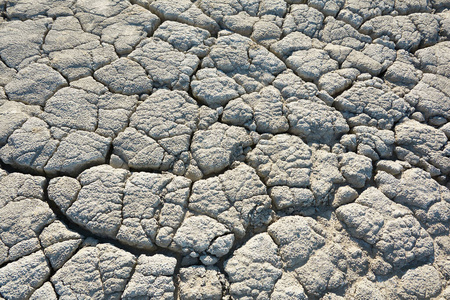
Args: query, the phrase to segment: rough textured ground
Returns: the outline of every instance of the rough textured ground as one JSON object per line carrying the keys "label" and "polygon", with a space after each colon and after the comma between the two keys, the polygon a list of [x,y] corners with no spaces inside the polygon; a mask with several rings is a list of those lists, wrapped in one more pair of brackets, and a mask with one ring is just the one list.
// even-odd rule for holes
{"label": "rough textured ground", "polygon": [[450,0],[195,0],[0,0],[0,299],[330,299],[450,299],[450,39]]}

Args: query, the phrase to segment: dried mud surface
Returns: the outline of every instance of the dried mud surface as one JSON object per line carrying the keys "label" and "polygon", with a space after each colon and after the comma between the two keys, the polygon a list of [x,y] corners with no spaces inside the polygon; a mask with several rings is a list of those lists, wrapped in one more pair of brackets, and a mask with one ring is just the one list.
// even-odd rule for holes
{"label": "dried mud surface", "polygon": [[450,53],[450,2],[446,0],[175,0],[0,0],[0,299],[330,299],[450,299]]}

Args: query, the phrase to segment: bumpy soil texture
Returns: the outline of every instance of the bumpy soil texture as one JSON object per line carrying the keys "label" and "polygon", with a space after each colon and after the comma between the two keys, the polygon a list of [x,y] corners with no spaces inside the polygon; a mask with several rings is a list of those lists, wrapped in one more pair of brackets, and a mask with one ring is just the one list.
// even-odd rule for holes
{"label": "bumpy soil texture", "polygon": [[0,299],[275,299],[450,299],[450,67],[450,0],[0,0]]}

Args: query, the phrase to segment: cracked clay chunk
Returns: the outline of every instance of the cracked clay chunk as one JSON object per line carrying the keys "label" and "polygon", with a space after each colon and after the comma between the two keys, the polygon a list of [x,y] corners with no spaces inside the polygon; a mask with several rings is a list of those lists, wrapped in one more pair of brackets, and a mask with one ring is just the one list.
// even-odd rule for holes
{"label": "cracked clay chunk", "polygon": [[227,282],[224,275],[216,268],[206,268],[203,266],[198,265],[180,269],[180,299],[183,300],[207,299],[214,300],[222,300],[222,289],[226,286]]}
{"label": "cracked clay chunk", "polygon": [[84,90],[71,87],[66,87],[56,92],[46,103],[42,117],[50,126],[61,128],[65,127],[68,128],[90,131],[94,131],[97,126],[97,106],[98,96],[95,94]]}
{"label": "cracked clay chunk", "polygon": [[[44,53],[48,54],[51,66],[60,72],[66,78],[71,81],[91,75],[94,71],[118,58],[113,45],[101,42],[99,37],[93,34],[84,31],[78,19],[72,16],[61,16],[56,19],[47,35],[43,46],[42,46]],[[77,35],[77,39],[72,38]]]}
{"label": "cracked clay chunk", "polygon": [[337,215],[339,219],[347,225],[351,234],[358,238],[362,238],[377,249],[384,259],[395,268],[401,268],[415,261],[419,262],[424,261],[434,253],[433,241],[429,235],[417,220],[413,216],[411,211],[407,208],[390,200],[377,189],[372,186],[359,196],[354,203],[349,204],[342,206],[337,209]]}
{"label": "cracked clay chunk", "polygon": [[247,158],[249,165],[255,168],[259,176],[263,178],[265,182],[268,186],[286,185],[290,187],[307,187],[309,184],[310,169],[312,165],[311,158],[311,149],[298,137],[286,134],[274,135],[271,139],[261,139],[253,150],[247,154]]}
{"label": "cracked clay chunk", "polygon": [[29,299],[32,300],[45,299],[52,300],[56,300],[58,299],[53,287],[51,283],[47,281],[39,288],[33,293]]}
{"label": "cracked clay chunk", "polygon": [[372,177],[372,161],[368,158],[364,156],[350,152],[342,155],[340,162],[340,167],[342,174],[351,185],[356,188],[364,188],[366,181],[369,181]]}
{"label": "cracked clay chunk", "polygon": [[357,69],[353,68],[343,68],[338,70],[327,73],[321,76],[318,82],[319,89],[324,90],[329,94],[333,96],[345,90],[350,87],[360,73]]}
{"label": "cracked clay chunk", "polygon": [[167,300],[174,299],[175,286],[173,281],[173,277],[177,261],[175,258],[159,254],[152,255],[154,256],[141,255],[137,260],[133,275],[126,286],[122,295],[117,298],[129,300],[142,298],[143,299],[156,299]]}
{"label": "cracked clay chunk", "polygon": [[249,1],[223,0],[219,1],[211,0],[202,0],[197,2],[198,7],[209,16],[222,26],[223,23],[226,23],[226,17],[235,16],[240,13],[245,12],[248,16],[256,17],[260,8],[261,8],[263,12],[266,8],[268,13],[270,13],[271,8],[276,10],[277,7],[280,7],[279,4],[283,5],[282,1],[261,1],[261,3],[253,0]]}
{"label": "cracked clay chunk", "polygon": [[12,261],[29,254],[37,250],[41,249],[39,235],[45,226],[52,222],[55,218],[55,216],[47,204],[41,200],[35,199],[23,199],[25,200],[11,202],[0,208],[0,213],[4,216],[0,230],[0,250],[5,253],[0,255],[0,262],[5,262]]}
{"label": "cracked clay chunk", "polygon": [[330,57],[326,51],[318,49],[313,48],[308,50],[299,50],[293,53],[286,61],[287,66],[294,70],[302,79],[312,81],[316,81],[324,74],[338,69],[338,62],[334,60]]}
{"label": "cracked clay chunk", "polygon": [[119,13],[101,22],[95,30],[95,34],[101,30],[101,41],[114,45],[115,51],[120,55],[127,54],[134,50],[135,46],[142,40],[148,36],[152,35],[160,23],[160,21],[158,17],[142,7],[138,5],[131,5]]}
{"label": "cracked clay chunk", "polygon": [[407,161],[413,165],[419,166],[429,172],[432,176],[439,175],[439,173],[448,174],[450,171],[450,158],[442,150],[448,142],[448,138],[442,131],[428,125],[420,123],[414,120],[407,120],[395,126],[395,137],[397,146],[394,150],[399,158]]}
{"label": "cracked clay chunk", "polygon": [[154,139],[158,140],[179,135],[190,135],[196,128],[198,117],[198,108],[197,104],[187,93],[179,91],[174,91],[158,90],[145,100],[138,108],[132,116],[130,120],[130,126],[144,132]]}
{"label": "cracked clay chunk", "polygon": [[365,21],[374,17],[391,13],[394,9],[394,2],[398,3],[399,1],[383,1],[378,3],[368,0],[364,0],[362,1],[346,1],[337,17],[357,28]]}
{"label": "cracked clay chunk", "polygon": [[416,111],[421,112],[428,121],[433,118],[445,118],[446,121],[450,120],[450,80],[448,76],[446,77],[433,74],[425,73],[421,79],[407,95],[405,95],[405,100],[416,108]]}
{"label": "cracked clay chunk", "polygon": [[319,36],[320,40],[326,43],[335,45],[339,45],[349,47],[358,51],[363,49],[367,44],[373,42],[370,36],[361,33],[349,24],[343,21],[334,19],[333,17],[327,17],[324,21],[325,25]]}
{"label": "cracked clay chunk", "polygon": [[311,49],[312,45],[312,39],[304,34],[299,32],[294,32],[287,34],[284,38],[277,42],[271,45],[270,50],[280,58],[284,60],[291,56],[293,52],[300,50],[306,50]]}
{"label": "cracked clay chunk", "polygon": [[357,82],[349,89],[345,91],[335,99],[335,108],[340,111],[347,120],[348,124],[352,127],[361,125],[368,126],[373,126],[379,129],[391,129],[395,123],[403,117],[408,115],[411,109],[409,105],[406,101],[395,94],[379,79],[374,78],[370,80],[361,82]]}
{"label": "cracked clay chunk", "polygon": [[151,4],[149,6],[151,11],[158,15],[162,20],[168,20],[175,21],[208,30],[211,34],[215,34],[219,29],[218,24],[210,17],[206,14],[195,4],[188,0],[181,0],[174,2],[171,0],[157,0],[149,3]]}
{"label": "cracked clay chunk", "polygon": [[317,223],[312,218],[297,216],[288,216],[280,219],[268,227],[268,232],[280,248],[279,254],[287,267],[298,267],[306,263],[313,252],[325,245],[325,238],[316,232]]}
{"label": "cracked clay chunk", "polygon": [[[174,242],[183,254],[192,256],[207,255],[214,246],[214,242],[218,240],[222,236],[228,235],[230,232],[226,226],[207,216],[192,216],[186,218],[183,222],[173,238]],[[230,250],[231,244],[229,248],[224,250],[224,255]]]}
{"label": "cracked clay chunk", "polygon": [[52,96],[57,90],[67,85],[66,80],[59,73],[48,66],[43,64],[33,63],[19,71],[15,77],[5,87],[5,91],[10,100],[19,101],[27,104],[44,106],[46,100]]}
{"label": "cracked clay chunk", "polygon": [[105,236],[114,237],[119,229],[121,223],[122,213],[122,201],[125,178],[130,175],[128,171],[121,169],[115,169],[107,165],[103,165],[86,170],[80,174],[79,179],[81,186],[76,199],[66,211],[66,215],[73,221],[90,230],[91,232]]}
{"label": "cracked clay chunk", "polygon": [[169,43],[176,49],[180,51],[186,52],[202,57],[206,56],[209,51],[208,40],[211,36],[209,32],[201,28],[196,27],[172,21],[167,21],[162,23],[155,32],[153,36],[161,39]]}
{"label": "cracked clay chunk", "polygon": [[173,234],[180,225],[184,217],[185,209],[189,195],[189,190],[191,182],[186,178],[179,176],[177,177],[170,174],[157,174],[140,172],[134,173],[127,179],[123,193],[122,221],[116,236],[117,239],[125,244],[143,249],[148,249],[153,250],[155,246],[166,247],[172,242]]}
{"label": "cracked clay chunk", "polygon": [[35,117],[32,117],[25,122],[22,126],[11,134],[6,145],[0,149],[0,157],[4,163],[19,167],[30,169],[43,172],[45,165],[57,148],[59,144],[59,142],[52,139],[48,125],[42,120]]}
{"label": "cracked clay chunk", "polygon": [[438,271],[431,265],[425,265],[415,269],[411,269],[406,272],[401,278],[399,284],[399,294],[402,298],[407,299],[429,299],[438,295],[441,290],[442,286],[442,282],[441,277]]}
{"label": "cracked clay chunk", "polygon": [[129,96],[107,92],[98,98],[97,109],[98,107],[98,120],[97,127],[95,131],[96,133],[105,137],[109,137],[114,138],[128,126],[130,117],[135,110],[138,103],[138,95]]}
{"label": "cracked clay chunk", "polygon": [[54,1],[42,0],[33,1],[27,0],[14,0],[5,3],[6,12],[9,17],[16,18],[23,20],[32,19],[41,16],[53,16],[57,14],[66,14],[71,12],[69,7],[73,4],[74,0],[52,0]]}
{"label": "cracked clay chunk", "polygon": [[95,246],[88,246],[81,249],[51,277],[51,281],[60,299],[86,298],[97,299],[120,299],[127,283],[130,279],[133,270],[136,263],[136,258],[130,253],[109,244],[99,244]]}
{"label": "cracked clay chunk", "polygon": [[299,32],[304,34],[310,37],[317,37],[320,30],[322,29],[324,17],[322,13],[316,9],[305,4],[295,4],[291,6],[290,11],[287,15],[283,23],[283,34],[286,35],[293,32]]}
{"label": "cracked clay chunk", "polygon": [[272,53],[262,46],[255,43],[250,39],[237,34],[219,36],[215,44],[211,48],[211,52],[202,60],[202,67],[214,67],[232,77],[241,80],[246,91],[257,91],[255,88],[270,84],[274,80],[277,75],[286,69],[285,64]]}
{"label": "cracked clay chunk", "polygon": [[4,207],[5,205],[11,202],[16,202],[25,199],[37,199],[44,200],[44,188],[46,181],[44,177],[38,176],[33,176],[28,174],[14,173],[8,173],[0,169],[0,207]]}
{"label": "cracked clay chunk", "polygon": [[233,100],[231,100],[224,110],[222,117],[222,121],[230,124],[240,126],[244,125],[247,129],[251,130],[255,129],[257,132],[264,133],[279,133],[287,131],[289,127],[287,118],[285,117],[286,111],[284,104],[284,100],[280,93],[276,88],[269,86],[261,89],[261,91],[244,95],[240,98]]}
{"label": "cracked clay chunk", "polygon": [[431,178],[430,174],[423,170],[418,168],[412,168],[403,172],[400,178],[396,178],[392,175],[382,171],[379,171],[375,178],[380,190],[388,197],[397,202],[407,206],[415,213],[417,219],[422,222],[429,233],[434,235],[448,233],[448,228],[445,224],[449,221],[449,217],[448,213],[450,209],[450,205],[448,202],[450,195],[449,191]]}
{"label": "cracked clay chunk", "polygon": [[346,297],[351,297],[352,299],[359,300],[367,299],[382,300],[386,299],[384,293],[377,287],[376,283],[372,282],[365,278],[360,280],[353,284],[346,294]]}
{"label": "cracked clay chunk", "polygon": [[433,204],[441,199],[441,190],[440,186],[436,181],[432,180],[430,174],[418,168],[413,168],[407,170],[402,173],[400,178],[398,179],[391,175],[384,173],[377,174],[375,178],[380,190],[387,196],[396,202],[403,204],[413,209],[414,207],[423,209],[427,209]]}
{"label": "cracked clay chunk", "polygon": [[344,183],[346,179],[339,169],[338,155],[323,150],[319,150],[314,152],[312,156],[311,183],[310,187],[316,199],[315,205],[319,205],[328,204],[332,199],[331,195],[336,191],[337,187],[336,185]]}
{"label": "cracked clay chunk", "polygon": [[124,11],[132,5],[128,1],[112,0],[104,0],[100,3],[83,0],[74,2],[73,10],[77,13],[76,14],[77,19],[79,19],[84,31],[91,32],[97,34],[99,34],[102,27],[98,25],[108,18],[119,15],[119,14]]}
{"label": "cracked clay chunk", "polygon": [[61,268],[65,263],[69,259],[75,254],[75,252],[81,244],[83,240],[82,236],[76,232],[70,230],[60,220],[56,220],[43,230],[39,237],[41,245],[44,249],[44,253],[49,261],[52,268],[56,270]]}
{"label": "cracked clay chunk", "polygon": [[38,106],[31,106],[21,103],[13,101],[5,101],[0,107],[0,146],[4,146],[7,142],[9,137],[14,131],[22,126],[31,116],[39,114],[41,111]]}
{"label": "cracked clay chunk", "polygon": [[1,194],[0,199],[0,213],[3,217],[0,229],[0,264],[18,259],[39,250],[42,246],[39,237],[43,229],[55,219],[55,216],[48,204],[43,201],[44,193],[43,187],[46,183],[45,178],[38,176],[34,176],[17,173],[10,173],[0,178],[0,190]]}
{"label": "cracked clay chunk", "polygon": [[[94,233],[116,239],[125,244],[142,249],[153,250],[158,246],[167,247],[171,244],[173,235],[183,220],[189,194],[190,181],[186,178],[169,174],[159,174],[139,172],[131,174],[123,169],[115,169],[106,165],[94,167],[82,173],[77,180],[67,177],[61,177],[51,181],[49,187],[49,196],[71,220]],[[89,209],[93,205],[95,209]]]}
{"label": "cracked clay chunk", "polygon": [[450,75],[450,54],[449,56],[450,48],[450,42],[446,41],[447,42],[442,42],[432,46],[416,51],[415,55],[419,58],[421,65],[422,70],[447,77],[447,79]]}
{"label": "cracked clay chunk", "polygon": [[243,87],[236,83],[234,79],[227,76],[222,72],[214,68],[203,68],[194,75],[191,84],[192,92],[195,97],[206,104],[211,108],[215,108],[226,105],[231,100],[236,98],[245,93],[245,91]]}
{"label": "cracked clay chunk", "polygon": [[253,237],[240,248],[234,252],[232,257],[225,262],[225,271],[228,275],[230,286],[230,293],[232,297],[242,299],[246,298],[250,299],[258,296],[268,298],[276,283],[282,274],[282,264],[281,259],[278,255],[278,250],[277,246],[272,239],[267,233],[261,233]]}
{"label": "cracked clay chunk", "polygon": [[297,280],[301,283],[307,293],[319,297],[324,295],[328,291],[337,290],[346,286],[347,283],[345,271],[345,256],[339,246],[332,245],[330,246],[326,246],[318,250],[311,256],[306,264],[300,267],[295,270]]}
{"label": "cracked clay chunk", "polygon": [[105,138],[95,133],[80,131],[76,131],[71,133],[61,140],[57,149],[50,158],[44,168],[45,174],[65,174],[74,175],[78,174],[85,169],[92,166],[104,163],[110,146],[111,138]]}
{"label": "cracked clay chunk", "polygon": [[40,55],[40,48],[43,42],[45,34],[51,21],[49,18],[42,18],[40,19],[23,21],[16,20],[8,22],[4,22],[0,23],[0,56],[3,62],[10,68],[20,69],[26,66],[32,61],[36,60]]}
{"label": "cracked clay chunk", "polygon": [[374,161],[378,161],[381,158],[389,158],[393,155],[395,139],[393,131],[387,130],[378,130],[377,128],[366,126],[357,126],[353,128],[354,134],[343,135],[340,142],[348,151],[354,151],[358,154],[366,156]]}
{"label": "cracked clay chunk", "polygon": [[208,175],[214,173],[218,173],[230,165],[240,156],[242,156],[245,148],[252,145],[253,143],[250,137],[245,129],[240,127],[227,125],[219,123],[215,123],[206,130],[200,130],[194,133],[192,140],[190,149],[193,157],[196,161],[198,166],[204,175]]}
{"label": "cracked clay chunk", "polygon": [[287,116],[290,126],[290,132],[301,137],[307,142],[317,142],[326,144],[330,144],[336,141],[340,136],[340,135],[349,131],[349,126],[341,113],[334,108],[327,105],[321,100],[316,98],[315,100],[310,100],[302,99],[290,102],[286,105],[287,109]]}
{"label": "cracked clay chunk", "polygon": [[362,73],[368,73],[374,76],[379,75],[382,70],[383,66],[379,62],[367,55],[361,52],[354,50],[352,50],[348,55],[345,60],[342,64],[341,68],[354,68],[358,69]]}
{"label": "cracked clay chunk", "polygon": [[295,299],[300,300],[304,300],[308,299],[307,295],[306,295],[303,287],[294,276],[288,273],[284,272],[281,278],[277,282],[271,295],[271,300],[288,300],[286,299],[293,300]]}
{"label": "cracked clay chunk", "polygon": [[159,169],[162,163],[164,156],[164,150],[156,141],[133,128],[127,128],[116,137],[113,142],[114,150],[114,154],[126,163],[127,167],[138,170],[153,169]]}
{"label": "cracked clay chunk", "polygon": [[439,23],[435,15],[429,14],[413,14],[409,16],[390,16],[392,15],[379,16],[367,21],[360,27],[360,31],[365,34],[371,35],[373,39],[383,36],[388,36],[396,45],[396,49],[404,49],[410,52],[417,50],[421,46],[430,46],[434,44],[438,41]]}
{"label": "cracked clay chunk", "polygon": [[240,239],[245,235],[247,227],[251,225],[258,227],[263,226],[271,221],[271,200],[267,195],[266,188],[259,178],[254,169],[244,164],[242,164],[231,170],[226,171],[224,174],[195,182],[192,188],[192,194],[189,200],[189,208],[199,213],[205,214],[215,219],[231,228]]}
{"label": "cracked clay chunk", "polygon": [[196,70],[200,62],[198,57],[188,53],[184,53],[177,50],[170,44],[156,37],[151,37],[140,42],[136,48],[128,57],[136,61],[144,67],[153,82],[153,88],[164,88],[187,91],[189,87],[190,77]]}
{"label": "cracked clay chunk", "polygon": [[26,299],[50,277],[50,269],[42,251],[38,251],[15,261],[10,263],[5,266],[0,268],[0,294],[7,299]]}
{"label": "cracked clay chunk", "polygon": [[121,58],[98,70],[94,73],[94,77],[99,81],[108,86],[111,91],[115,93],[122,93],[126,95],[141,94],[145,93],[149,94],[152,90],[152,80],[147,75],[145,71],[138,63],[126,58]]}
{"label": "cracked clay chunk", "polygon": [[114,151],[114,155],[116,155],[130,167],[138,170],[159,169],[166,170],[176,168],[175,161],[179,161],[183,166],[179,173],[184,174],[185,170],[184,165],[189,163],[189,157],[188,153],[190,146],[192,133],[197,130],[200,116],[199,108],[195,100],[190,97],[186,92],[176,91],[158,90],[146,99],[136,110],[131,116],[129,127],[119,134],[113,141]]}

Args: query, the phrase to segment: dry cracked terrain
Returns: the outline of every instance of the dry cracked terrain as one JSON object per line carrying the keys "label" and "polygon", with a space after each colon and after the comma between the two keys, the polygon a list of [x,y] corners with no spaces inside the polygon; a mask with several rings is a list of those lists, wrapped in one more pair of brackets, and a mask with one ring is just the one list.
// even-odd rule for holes
{"label": "dry cracked terrain", "polygon": [[450,39],[450,0],[437,0],[0,0],[0,299],[269,299],[274,300],[307,299],[450,299]]}

